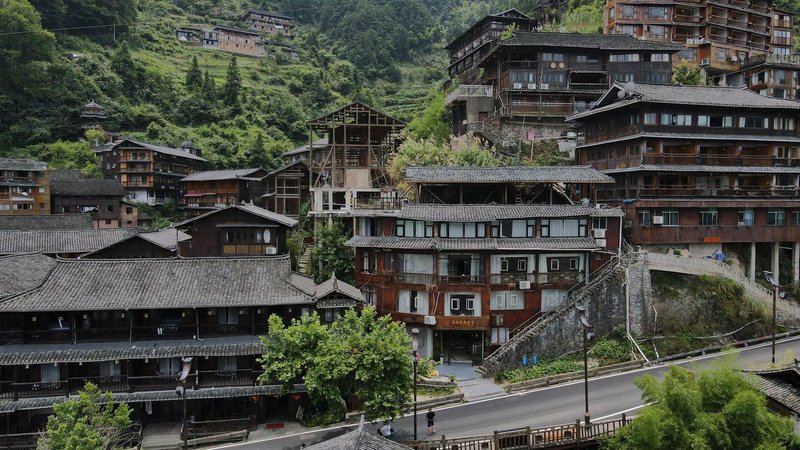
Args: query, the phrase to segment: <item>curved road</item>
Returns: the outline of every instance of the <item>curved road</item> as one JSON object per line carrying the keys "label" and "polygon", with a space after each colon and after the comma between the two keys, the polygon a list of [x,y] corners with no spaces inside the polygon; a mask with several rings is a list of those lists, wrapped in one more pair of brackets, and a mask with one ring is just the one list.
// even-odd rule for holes
{"label": "curved road", "polygon": [[[505,395],[489,399],[443,407],[435,410],[437,419],[436,426],[438,439],[442,433],[449,437],[489,434],[496,430],[574,423],[576,419],[584,417],[584,388],[582,380],[524,392]],[[589,408],[593,420],[618,417],[622,412],[634,414],[642,405],[639,391],[631,381],[647,373],[661,378],[670,365],[676,364],[688,367],[708,367],[721,358],[719,354],[705,356],[632,371],[589,379]],[[358,424],[349,424],[287,436],[227,445],[219,448],[242,450],[297,450],[302,441],[309,445],[329,439],[354,429]],[[768,368],[770,361],[770,343],[735,350],[739,367],[746,369]],[[794,356],[800,354],[800,336],[777,341],[776,354],[777,361],[791,361]],[[393,424],[396,440],[410,440],[413,436],[413,417],[407,416]],[[421,440],[425,437],[424,411],[420,411],[418,419],[418,435]],[[367,424],[367,430],[377,431],[377,425]]]}

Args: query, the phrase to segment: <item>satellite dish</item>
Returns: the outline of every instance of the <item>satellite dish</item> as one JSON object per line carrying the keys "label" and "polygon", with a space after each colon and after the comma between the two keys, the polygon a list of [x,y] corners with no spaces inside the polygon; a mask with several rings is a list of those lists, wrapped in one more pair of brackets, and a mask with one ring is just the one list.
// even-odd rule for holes
{"label": "satellite dish", "polygon": [[554,69],[558,66],[557,65],[555,62],[551,62],[550,64],[550,68],[553,69]]}
{"label": "satellite dish", "polygon": [[620,89],[617,94],[617,95],[619,99],[623,99],[627,94],[625,90],[624,89]]}

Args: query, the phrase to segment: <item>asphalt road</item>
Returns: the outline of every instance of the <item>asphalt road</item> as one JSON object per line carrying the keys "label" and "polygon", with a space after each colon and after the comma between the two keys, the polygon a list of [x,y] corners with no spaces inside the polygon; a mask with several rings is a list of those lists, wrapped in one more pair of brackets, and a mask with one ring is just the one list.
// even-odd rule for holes
{"label": "asphalt road", "polygon": [[[540,389],[436,409],[436,438],[444,434],[449,437],[489,434],[496,430],[574,423],[576,419],[584,417],[584,386],[582,380]],[[722,355],[716,354],[697,358],[672,362],[667,365],[655,366],[624,373],[589,379],[589,409],[593,420],[619,417],[621,413],[635,414],[642,405],[639,391],[633,383],[634,379],[647,373],[661,378],[671,364],[700,368],[712,365]],[[308,446],[353,430],[358,425],[345,425],[294,435],[229,445],[220,448],[242,450],[271,449],[280,450],[297,450],[304,441]],[[739,366],[745,369],[766,368],[770,361],[770,347],[769,343],[737,350]],[[775,359],[785,361],[800,353],[800,337],[778,341]],[[413,436],[413,417],[407,416],[393,424],[396,440],[410,440]],[[426,432],[424,411],[420,411],[418,419],[418,437],[423,440]],[[366,428],[374,433],[377,429],[377,425],[367,424]]]}

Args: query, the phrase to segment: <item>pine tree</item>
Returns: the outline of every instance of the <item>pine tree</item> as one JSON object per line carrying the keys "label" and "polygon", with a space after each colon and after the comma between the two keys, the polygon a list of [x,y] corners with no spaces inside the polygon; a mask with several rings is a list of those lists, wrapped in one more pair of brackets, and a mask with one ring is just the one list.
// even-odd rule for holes
{"label": "pine tree", "polygon": [[222,91],[222,100],[225,105],[234,109],[238,109],[240,105],[240,95],[242,88],[242,79],[237,64],[236,57],[232,56],[227,70],[226,81]]}
{"label": "pine tree", "polygon": [[110,60],[111,68],[121,79],[123,83],[123,90],[126,96],[131,97],[135,97],[143,78],[143,70],[133,58],[130,52],[127,42],[123,42],[118,48]]}
{"label": "pine tree", "polygon": [[202,88],[204,83],[203,76],[198,63],[197,58],[198,57],[194,56],[190,67],[187,73],[185,83],[186,89],[190,91],[196,90]]}
{"label": "pine tree", "polygon": [[213,102],[217,100],[217,96],[216,85],[214,80],[206,69],[202,85],[204,98],[208,102]]}

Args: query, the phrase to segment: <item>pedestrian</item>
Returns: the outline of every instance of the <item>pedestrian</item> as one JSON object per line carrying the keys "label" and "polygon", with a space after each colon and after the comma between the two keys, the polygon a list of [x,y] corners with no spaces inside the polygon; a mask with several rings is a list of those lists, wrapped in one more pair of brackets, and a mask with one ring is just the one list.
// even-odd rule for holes
{"label": "pedestrian", "polygon": [[426,415],[428,431],[428,435],[431,435],[435,434],[434,424],[435,422],[435,414],[430,407]]}
{"label": "pedestrian", "polygon": [[380,433],[387,439],[391,437],[393,430],[388,421],[386,421],[381,429],[380,428]]}
{"label": "pedestrian", "polygon": [[524,354],[522,356],[522,364],[523,366],[527,366],[528,361],[527,356],[528,355]]}

